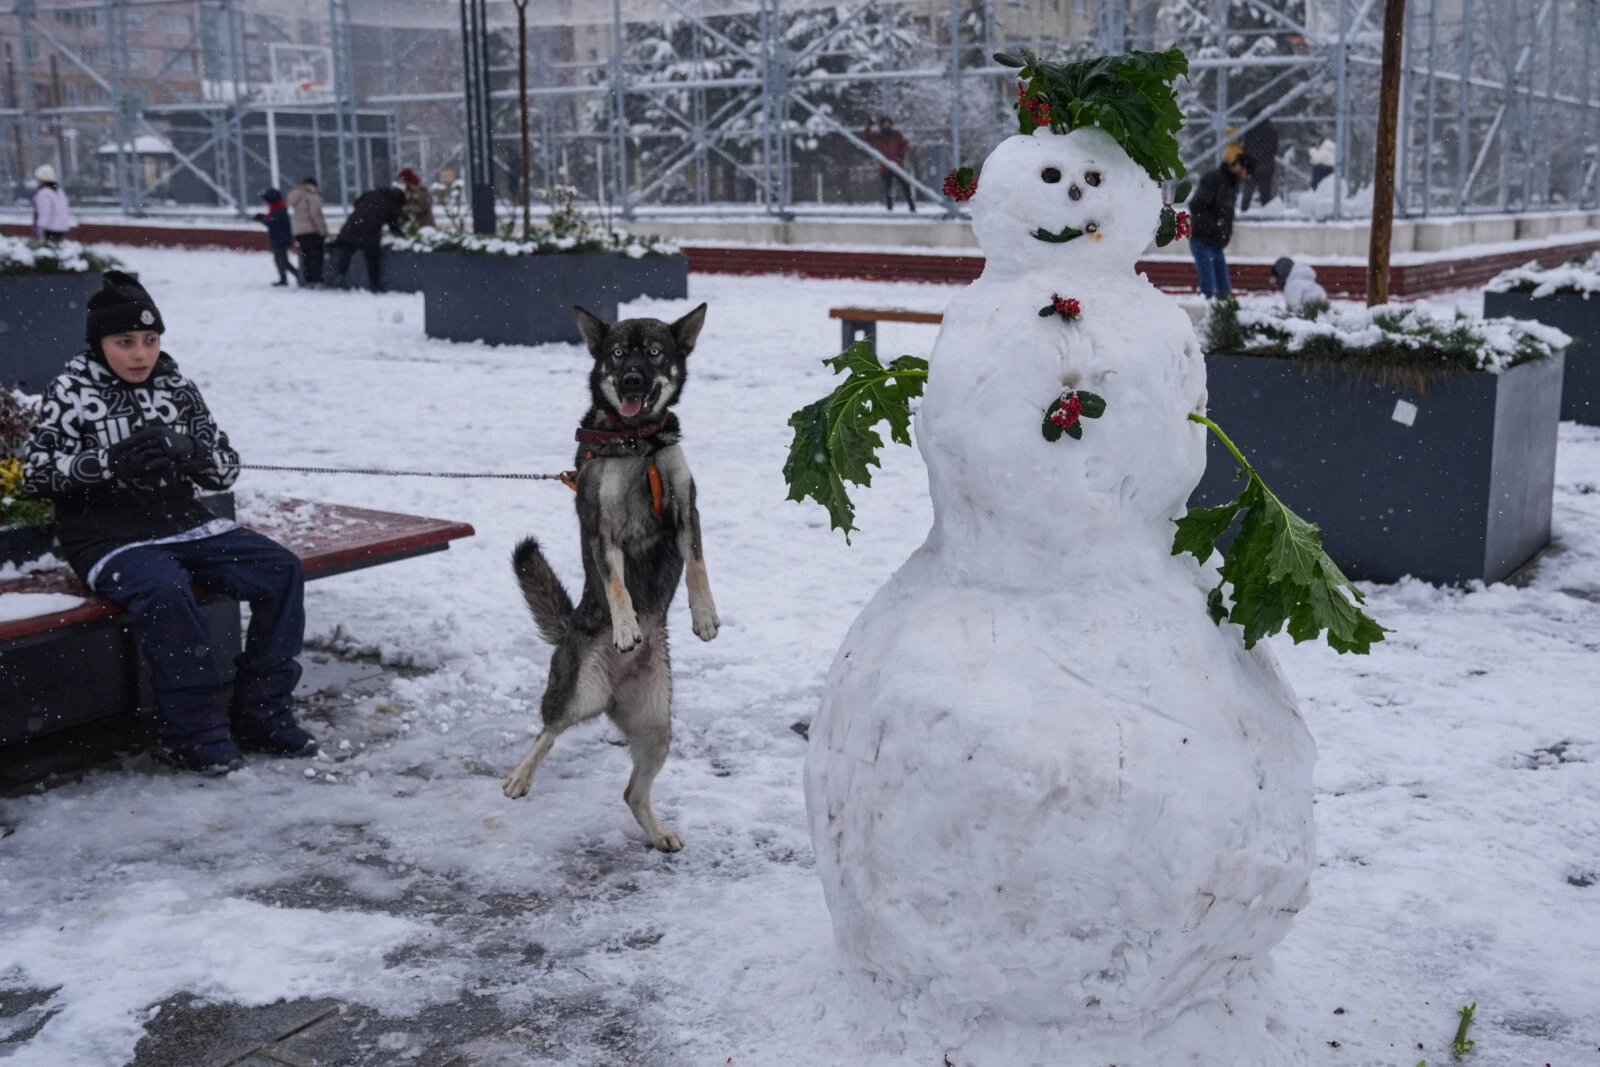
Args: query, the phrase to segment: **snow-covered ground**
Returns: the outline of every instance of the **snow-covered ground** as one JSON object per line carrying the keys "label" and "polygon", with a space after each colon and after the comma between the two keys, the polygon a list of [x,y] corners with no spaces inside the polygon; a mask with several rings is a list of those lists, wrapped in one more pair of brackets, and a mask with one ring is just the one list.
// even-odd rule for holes
{"label": "snow-covered ground", "polygon": [[[469,521],[479,533],[446,553],[318,582],[309,587],[310,629],[321,652],[376,654],[395,669],[379,691],[338,703],[316,727],[330,754],[314,766],[261,759],[222,782],[168,775],[141,757],[79,783],[0,803],[0,1018],[8,991],[39,990],[0,1030],[0,1058],[17,1067],[86,1067],[130,1060],[155,1005],[181,993],[218,1003],[332,996],[378,1010],[359,1063],[439,1063],[438,1010],[498,1011],[504,1029],[468,1048],[475,1063],[709,1065],[940,1064],[938,1049],[912,1047],[902,1056],[848,1046],[849,989],[832,971],[829,922],[812,866],[800,785],[803,738],[831,655],[864,602],[923,537],[931,515],[916,451],[894,446],[861,505],[854,546],[828,530],[822,509],[783,501],[788,413],[831,388],[821,359],[838,349],[834,304],[942,307],[951,290],[929,286],[694,275],[691,292],[712,305],[680,412],[700,494],[709,572],[724,626],[714,644],[692,638],[682,596],[674,612],[676,690],[674,752],[656,787],[657,810],[688,842],[677,856],[650,851],[620,798],[630,761],[607,726],[564,734],[526,801],[506,801],[498,784],[534,735],[547,658],[513,584],[507,557],[516,538],[535,532],[571,586],[580,574],[570,493],[557,484],[246,474],[242,493],[297,495]],[[1327,1045],[1326,1064],[1395,1067],[1446,1063],[1460,1005],[1478,1003],[1471,1062],[1487,1067],[1595,1064],[1600,1045],[1600,430],[1563,426],[1553,544],[1525,583],[1454,591],[1411,582],[1370,589],[1369,611],[1395,632],[1366,659],[1275,641],[1319,745],[1315,898],[1275,957],[1304,1032]],[[164,310],[167,348],[198,383],[246,462],[543,472],[569,465],[572,426],[585,405],[588,358],[578,347],[492,348],[427,340],[420,296],[274,291],[266,255],[124,250]],[[935,327],[884,325],[880,350],[927,354]],[[638,301],[629,313],[678,315],[693,303]],[[36,1033],[6,1044],[25,1016]]]}

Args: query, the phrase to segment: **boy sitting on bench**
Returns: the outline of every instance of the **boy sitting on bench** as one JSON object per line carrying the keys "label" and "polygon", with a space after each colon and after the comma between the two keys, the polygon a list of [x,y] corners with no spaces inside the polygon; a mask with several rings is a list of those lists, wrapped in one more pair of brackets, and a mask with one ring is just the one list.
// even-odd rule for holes
{"label": "boy sitting on bench", "polygon": [[[196,497],[196,489],[223,490],[238,476],[238,457],[216,425],[198,389],[159,347],[164,325],[152,298],[133,277],[110,270],[87,305],[86,351],[73,358],[50,384],[29,442],[24,491],[54,500],[59,541],[71,567],[87,587],[130,613],[134,638],[148,663],[158,707],[159,757],[177,768],[220,775],[242,766],[241,747],[283,757],[315,754],[317,742],[294,720],[292,692],[299,677],[304,620],[302,570],[297,556],[272,540],[212,515]],[[227,706],[205,619],[190,584],[251,603],[246,649],[237,659],[232,708]]]}

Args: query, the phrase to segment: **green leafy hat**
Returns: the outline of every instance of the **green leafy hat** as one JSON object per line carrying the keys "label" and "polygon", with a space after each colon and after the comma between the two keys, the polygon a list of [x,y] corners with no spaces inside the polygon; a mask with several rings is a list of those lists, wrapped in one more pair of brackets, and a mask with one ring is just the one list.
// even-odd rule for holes
{"label": "green leafy hat", "polygon": [[1183,173],[1177,137],[1183,118],[1172,83],[1188,73],[1188,60],[1183,51],[1175,47],[1162,52],[1136,51],[1075,62],[1048,62],[1025,50],[1020,57],[998,52],[994,58],[999,64],[1020,69],[1021,88],[1016,106],[1021,132],[1027,134],[1044,125],[1059,134],[1094,124],[1104,130],[1159,184]]}

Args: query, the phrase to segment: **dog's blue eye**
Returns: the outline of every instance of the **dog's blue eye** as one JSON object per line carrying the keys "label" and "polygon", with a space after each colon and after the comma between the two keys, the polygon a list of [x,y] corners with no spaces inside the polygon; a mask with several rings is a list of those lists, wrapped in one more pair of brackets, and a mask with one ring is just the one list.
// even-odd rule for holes
{"label": "dog's blue eye", "polygon": [[620,347],[616,347],[613,352],[613,356],[619,358],[623,356],[624,350]]}
{"label": "dog's blue eye", "polygon": [[659,357],[662,351],[657,347],[652,347],[649,352],[650,357]]}

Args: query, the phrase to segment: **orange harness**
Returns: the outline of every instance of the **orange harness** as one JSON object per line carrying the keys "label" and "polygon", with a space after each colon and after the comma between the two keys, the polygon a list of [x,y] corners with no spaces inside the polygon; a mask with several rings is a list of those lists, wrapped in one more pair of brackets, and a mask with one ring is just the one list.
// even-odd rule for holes
{"label": "orange harness", "polygon": [[[647,463],[646,474],[649,485],[654,513],[659,517],[663,514],[664,498],[662,482],[659,469],[652,459]],[[560,475],[560,481],[575,492],[578,487],[579,470],[569,470]],[[594,453],[588,450],[584,457],[586,461],[594,459]]]}

